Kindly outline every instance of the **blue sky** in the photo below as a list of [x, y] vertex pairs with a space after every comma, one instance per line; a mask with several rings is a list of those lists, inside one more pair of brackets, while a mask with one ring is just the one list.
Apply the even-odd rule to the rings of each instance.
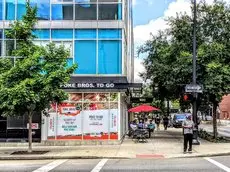
[[164, 12], [167, 8], [169, 4], [176, 0], [136, 0], [134, 6], [133, 6], [134, 26], [146, 24], [151, 20], [157, 19], [158, 18], [162, 16], [163, 16]]

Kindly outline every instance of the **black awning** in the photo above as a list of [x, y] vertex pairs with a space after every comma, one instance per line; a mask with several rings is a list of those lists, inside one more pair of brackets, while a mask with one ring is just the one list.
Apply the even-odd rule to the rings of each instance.
[[136, 83], [128, 83], [127, 77], [123, 76], [97, 76], [71, 76], [71, 78], [68, 84], [63, 85], [60, 87], [64, 89], [68, 92], [77, 92], [75, 91], [84, 92], [100, 92], [98, 91], [106, 92], [110, 91], [121, 92], [126, 92], [128, 88], [137, 88], [137, 87], [141, 88], [142, 86], [142, 84]]

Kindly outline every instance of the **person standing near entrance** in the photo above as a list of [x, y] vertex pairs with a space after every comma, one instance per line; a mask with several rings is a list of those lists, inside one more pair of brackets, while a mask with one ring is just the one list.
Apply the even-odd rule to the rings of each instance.
[[183, 129], [184, 139], [184, 153], [186, 153], [187, 149], [188, 141], [189, 143], [189, 147], [188, 152], [192, 152], [192, 142], [193, 136], [194, 122], [192, 120], [192, 116], [190, 115], [188, 116], [187, 116], [185, 121], [183, 121], [182, 125]]

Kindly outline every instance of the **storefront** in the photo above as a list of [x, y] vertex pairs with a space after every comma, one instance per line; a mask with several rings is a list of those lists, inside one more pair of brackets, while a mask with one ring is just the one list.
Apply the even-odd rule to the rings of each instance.
[[69, 98], [61, 104], [53, 104], [48, 117], [44, 116], [42, 118], [43, 123], [42, 128], [42, 140], [120, 140], [124, 136], [128, 129], [128, 115], [127, 108], [129, 96], [127, 92], [130, 84], [127, 83], [126, 77], [101, 77], [96, 80], [88, 77], [80, 78], [75, 76], [74, 80], [72, 77], [70, 82], [63, 87], [69, 95]]

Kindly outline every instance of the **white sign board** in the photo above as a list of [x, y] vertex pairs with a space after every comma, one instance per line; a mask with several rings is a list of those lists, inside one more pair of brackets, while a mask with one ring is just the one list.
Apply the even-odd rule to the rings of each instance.
[[[33, 123], [31, 124], [32, 126], [31, 125], [32, 129], [39, 129], [39, 124], [37, 123]], [[27, 123], [27, 129], [29, 129], [29, 123]]]
[[202, 93], [203, 91], [203, 86], [201, 85], [193, 84], [189, 84], [185, 86], [185, 92], [188, 93], [194, 93], [192, 92], [198, 93]]
[[59, 114], [58, 117], [58, 126], [57, 135], [60, 136], [67, 136], [72, 135], [70, 136], [78, 135], [82, 133], [81, 130], [81, 113], [77, 114], [72, 116], [72, 115]]
[[85, 134], [89, 134], [95, 136], [100, 136], [101, 133], [108, 133], [108, 122], [109, 110], [85, 110], [84, 112], [83, 110], [84, 119], [84, 123], [83, 121], [84, 126], [84, 130], [83, 130]]

